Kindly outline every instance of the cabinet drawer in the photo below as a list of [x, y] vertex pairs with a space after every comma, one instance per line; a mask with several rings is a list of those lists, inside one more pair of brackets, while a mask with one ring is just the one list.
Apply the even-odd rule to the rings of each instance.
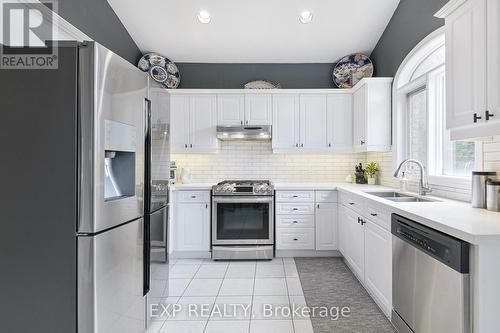
[[314, 191], [276, 191], [276, 202], [314, 202]]
[[279, 228], [314, 228], [314, 215], [300, 215], [296, 216], [292, 215], [276, 215], [276, 227]]
[[391, 215], [390, 211], [386, 208], [379, 205], [368, 201], [365, 205], [365, 216], [378, 225], [388, 231], [392, 230], [391, 229]]
[[362, 215], [363, 215], [363, 203], [362, 199], [359, 198], [345, 193], [341, 193], [340, 196], [340, 203], [345, 206], [353, 210]]
[[331, 190], [329, 191], [315, 191], [315, 201], [318, 203], [323, 203], [321, 202], [328, 203], [336, 203], [338, 199], [338, 192], [336, 191]]
[[315, 249], [314, 240], [314, 228], [303, 228], [299, 229], [289, 228], [278, 228], [276, 238], [277, 242], [276, 247], [278, 249]]
[[210, 191], [178, 191], [177, 194], [178, 202], [185, 202], [183, 203], [190, 202], [210, 202]]
[[314, 213], [314, 203], [312, 202], [310, 203], [277, 203], [276, 206], [276, 214], [279, 215], [279, 214], [284, 215], [313, 215]]

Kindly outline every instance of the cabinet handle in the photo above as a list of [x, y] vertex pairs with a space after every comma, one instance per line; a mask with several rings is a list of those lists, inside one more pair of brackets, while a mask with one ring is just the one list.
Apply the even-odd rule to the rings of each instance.
[[243, 125], [243, 120], [242, 121], [241, 119], [240, 124]]
[[359, 224], [361, 219], [360, 218], [359, 216], [357, 219], [357, 223]]
[[375, 213], [370, 213], [370, 215], [375, 217], [376, 216], [379, 214]]
[[187, 146], [189, 145], [185, 144], [185, 148], [189, 147]]
[[195, 199], [197, 197], [194, 195], [192, 195], [191, 198]]
[[331, 143], [330, 144], [329, 142], [328, 147], [331, 147]]
[[190, 148], [193, 148], [193, 144], [190, 144]]
[[208, 204], [205, 205], [207, 210], [208, 207]]
[[318, 203], [317, 206], [318, 210], [320, 207], [320, 205]]
[[349, 202], [349, 205], [354, 205], [354, 202]]
[[473, 122], [476, 123], [478, 123], [476, 122], [480, 119], [482, 119], [482, 117], [477, 115], [477, 113], [474, 113], [473, 116]]
[[303, 143], [299, 146], [303, 147], [304, 146]]
[[293, 208], [293, 211], [297, 211], [299, 209], [297, 208]]
[[293, 198], [297, 198], [298, 196], [297, 195], [293, 195]]
[[363, 141], [362, 139], [360, 142], [361, 145], [364, 145], [365, 143], [364, 139]]
[[248, 120], [246, 120], [245, 124], [248, 124]]
[[295, 238], [292, 240], [296, 241], [299, 239]]
[[299, 147], [299, 144], [297, 142], [296, 147]]
[[297, 224], [299, 222], [297, 221], [293, 221], [294, 224]]
[[494, 117], [494, 114], [490, 113], [488, 109], [485, 113], [485, 120], [487, 121], [492, 117]]
[[360, 219], [361, 226], [362, 225], [363, 225], [367, 222], [362, 219]]

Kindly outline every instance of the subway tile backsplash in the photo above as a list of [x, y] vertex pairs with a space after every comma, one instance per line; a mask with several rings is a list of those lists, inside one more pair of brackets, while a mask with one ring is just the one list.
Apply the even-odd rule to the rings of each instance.
[[226, 179], [269, 179], [274, 182], [343, 182], [347, 174], [353, 173], [355, 164], [366, 161], [366, 153], [352, 154], [316, 154], [312, 155], [298, 154], [273, 154], [270, 141], [261, 142], [253, 141], [222, 141], [218, 154], [175, 154], [171, 157], [177, 164], [179, 168], [189, 168], [192, 173], [192, 182], [216, 182]]

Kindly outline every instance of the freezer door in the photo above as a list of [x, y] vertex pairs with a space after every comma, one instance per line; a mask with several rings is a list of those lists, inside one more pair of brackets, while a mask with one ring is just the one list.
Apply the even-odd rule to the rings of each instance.
[[143, 295], [143, 233], [144, 227], [142, 218], [94, 236], [78, 236], [78, 333], [135, 333], [144, 332], [145, 322], [145, 299]]
[[97, 43], [88, 43], [79, 48], [79, 99], [78, 105], [79, 127], [79, 200], [79, 224], [77, 229], [78, 233], [95, 233], [143, 216], [145, 127], [147, 87], [147, 76], [133, 65]]

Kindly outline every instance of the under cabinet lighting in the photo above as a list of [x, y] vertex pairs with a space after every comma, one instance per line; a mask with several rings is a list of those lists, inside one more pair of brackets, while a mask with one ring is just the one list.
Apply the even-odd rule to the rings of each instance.
[[311, 22], [312, 20], [312, 16], [313, 16], [311, 12], [307, 10], [301, 13], [299, 18], [301, 23], [306, 24]]
[[203, 10], [198, 13], [197, 17], [200, 22], [206, 24], [210, 22], [211, 21], [211, 17], [209, 12], [204, 10]]

